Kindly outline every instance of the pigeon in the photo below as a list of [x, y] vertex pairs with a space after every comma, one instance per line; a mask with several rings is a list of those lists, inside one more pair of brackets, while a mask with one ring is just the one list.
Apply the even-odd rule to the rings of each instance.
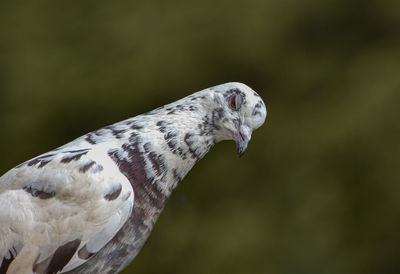
[[246, 150], [253, 131], [263, 124], [267, 115], [266, 106], [258, 94], [245, 84], [232, 82], [202, 90], [170, 104], [165, 105], [154, 110], [102, 128], [82, 136], [67, 144], [20, 164], [0, 177], [0, 273], [117, 273], [123, 270], [139, 253], [172, 192], [196, 163], [218, 142], [224, 140], [235, 140], [238, 155], [242, 156]]

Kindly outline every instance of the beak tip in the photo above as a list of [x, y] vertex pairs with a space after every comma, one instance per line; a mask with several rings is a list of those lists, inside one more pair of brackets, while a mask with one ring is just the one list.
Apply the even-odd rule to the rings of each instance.
[[247, 149], [247, 146], [243, 147], [238, 147], [238, 152], [237, 150], [238, 156], [240, 159], [245, 153]]
[[248, 144], [251, 138], [251, 131], [248, 127], [242, 126], [240, 126], [240, 127], [236, 135], [237, 135], [236, 142], [237, 150], [239, 158], [243, 156], [247, 149]]

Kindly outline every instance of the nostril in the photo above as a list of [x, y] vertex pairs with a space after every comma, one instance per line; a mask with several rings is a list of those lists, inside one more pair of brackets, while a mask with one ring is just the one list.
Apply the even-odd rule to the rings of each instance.
[[239, 133], [240, 137], [242, 140], [243, 141], [250, 140], [251, 136], [251, 131], [247, 126], [241, 125], [239, 129]]

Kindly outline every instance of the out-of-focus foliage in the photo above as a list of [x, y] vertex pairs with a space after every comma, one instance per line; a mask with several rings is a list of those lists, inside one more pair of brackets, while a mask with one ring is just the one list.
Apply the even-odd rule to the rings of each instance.
[[29, 158], [63, 144], [84, 133], [168, 103], [203, 88], [229, 81], [240, 81], [249, 85], [261, 94], [270, 110], [266, 125], [254, 133], [247, 153], [241, 160], [237, 159], [233, 143], [220, 143], [194, 169], [175, 192], [141, 253], [124, 273], [400, 273], [400, 130], [399, 115], [400, 91], [400, 2], [387, 0], [361, 1], [347, 0], [191, 1], [4, 1], [0, 3], [0, 161], [0, 173]]

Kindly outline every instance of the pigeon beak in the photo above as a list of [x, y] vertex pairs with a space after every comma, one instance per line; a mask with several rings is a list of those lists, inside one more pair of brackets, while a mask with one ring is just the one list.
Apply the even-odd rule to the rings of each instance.
[[248, 126], [243, 125], [239, 125], [239, 127], [236, 133], [236, 144], [239, 158], [240, 157], [242, 157], [246, 150], [249, 142], [251, 138], [252, 131], [251, 130]]

